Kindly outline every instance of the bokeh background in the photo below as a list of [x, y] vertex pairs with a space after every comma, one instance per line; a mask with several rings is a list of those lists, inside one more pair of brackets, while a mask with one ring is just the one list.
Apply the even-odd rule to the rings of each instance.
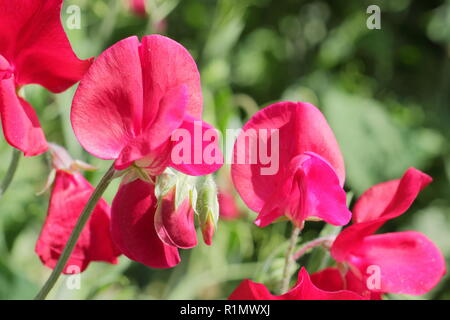
[[[371, 185], [387, 180], [399, 178], [408, 167], [413, 166], [431, 175], [435, 180], [418, 198], [408, 213], [386, 224], [383, 231], [415, 230], [423, 232], [436, 242], [449, 261], [450, 255], [450, 155], [449, 151], [450, 91], [450, 1], [434, 0], [363, 1], [359, 0], [310, 1], [290, 0], [147, 0], [147, 16], [134, 13], [126, 0], [65, 0], [62, 18], [65, 26], [69, 16], [65, 10], [72, 4], [81, 8], [81, 29], [66, 30], [76, 53], [82, 58], [96, 56], [110, 45], [127, 36], [160, 33], [175, 39], [189, 49], [198, 64], [202, 77], [205, 119], [220, 129], [238, 128], [261, 107], [277, 100], [296, 100], [312, 102], [323, 111], [335, 132], [345, 157], [347, 172], [346, 190], [355, 198]], [[225, 167], [216, 175], [221, 189], [233, 194], [240, 214], [237, 219], [221, 220], [212, 248], [202, 244], [191, 250], [183, 251], [181, 265], [169, 270], [151, 269], [122, 257], [118, 266], [93, 262], [83, 275], [81, 290], [68, 290], [62, 279], [51, 294], [51, 298], [78, 299], [197, 299], [226, 298], [242, 278], [250, 278], [273, 287], [281, 276], [289, 223], [279, 223], [261, 230], [252, 224], [256, 214], [248, 211], [234, 192], [228, 176], [229, 168]], [[44, 156], [22, 159], [17, 175], [6, 195], [0, 200], [0, 299], [32, 299], [51, 271], [42, 265], [33, 249], [46, 214], [49, 193], [36, 195], [44, 186], [49, 172], [48, 158]], [[85, 175], [95, 184], [109, 164], [91, 157], [81, 149], [72, 132], [69, 119], [70, 104], [75, 88], [56, 96], [37, 86], [27, 86], [24, 93], [37, 111], [49, 140], [65, 146], [73, 156], [99, 166], [99, 171]], [[326, 254], [320, 248], [300, 261], [311, 273], [330, 262]], [[366, 27], [367, 7], [373, 3], [381, 7], [381, 30], [370, 30]], [[447, 275], [434, 290], [418, 299], [450, 299], [450, 279]], [[310, 222], [302, 235], [304, 241], [337, 230], [330, 228], [321, 231], [324, 223]], [[2, 138], [0, 144], [0, 178], [4, 175], [11, 156], [11, 149]], [[117, 188], [118, 181], [107, 192], [106, 198], [110, 201]], [[388, 295], [388, 299], [411, 298], [406, 296]]]

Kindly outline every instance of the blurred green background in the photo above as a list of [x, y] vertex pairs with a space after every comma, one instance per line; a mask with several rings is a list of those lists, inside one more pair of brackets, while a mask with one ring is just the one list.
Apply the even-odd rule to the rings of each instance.
[[[278, 100], [296, 100], [312, 102], [323, 111], [335, 132], [345, 157], [347, 172], [346, 190], [354, 194], [353, 200], [373, 184], [400, 177], [408, 167], [413, 166], [431, 175], [435, 180], [418, 198], [409, 212], [383, 226], [384, 231], [414, 230], [423, 232], [438, 244], [448, 261], [450, 257], [450, 155], [449, 151], [450, 91], [450, 1], [431, 1], [407, 0], [385, 1], [337, 0], [333, 1], [267, 0], [147, 0], [148, 17], [141, 17], [130, 11], [126, 0], [65, 0], [62, 19], [66, 27], [68, 5], [78, 5], [81, 10], [81, 29], [66, 30], [74, 49], [80, 58], [96, 56], [109, 46], [126, 36], [159, 33], [167, 35], [187, 47], [197, 62], [202, 76], [205, 119], [220, 129], [240, 127], [258, 108]], [[281, 277], [287, 236], [290, 230], [288, 223], [279, 223], [261, 230], [252, 224], [256, 215], [245, 208], [240, 199], [235, 197], [243, 215], [237, 220], [220, 222], [212, 248], [200, 243], [195, 249], [182, 251], [182, 262], [176, 268], [165, 270], [150, 269], [121, 256], [119, 266], [93, 262], [83, 276], [80, 290], [68, 290], [61, 278], [51, 298], [80, 299], [199, 299], [226, 298], [244, 277], [273, 286]], [[34, 253], [34, 246], [46, 214], [48, 195], [35, 196], [45, 184], [49, 169], [47, 157], [22, 158], [17, 175], [6, 195], [0, 200], [0, 299], [32, 298], [50, 273]], [[86, 175], [95, 185], [109, 164], [91, 157], [81, 149], [72, 132], [69, 119], [70, 104], [75, 88], [55, 96], [39, 86], [27, 86], [25, 96], [36, 109], [49, 140], [66, 146], [73, 156], [98, 166], [101, 170]], [[366, 27], [367, 7], [373, 3], [381, 7], [381, 30], [370, 30]], [[300, 261], [311, 273], [328, 263], [320, 249]], [[433, 291], [419, 298], [450, 299], [450, 279], [447, 275]], [[4, 175], [11, 156], [11, 149], [2, 138], [0, 150], [0, 178]], [[302, 236], [305, 241], [316, 237], [324, 223], [310, 222]], [[219, 185], [232, 190], [228, 177], [228, 168], [224, 167], [218, 175]], [[117, 189], [118, 181], [106, 193], [109, 202]], [[390, 294], [389, 299], [410, 298]]]

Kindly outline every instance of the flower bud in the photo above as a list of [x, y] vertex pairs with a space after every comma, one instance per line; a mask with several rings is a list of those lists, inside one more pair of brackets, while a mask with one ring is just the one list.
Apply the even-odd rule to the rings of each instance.
[[219, 215], [219, 207], [217, 195], [217, 188], [215, 183], [211, 175], [209, 175], [204, 177], [198, 184], [198, 196], [196, 205], [196, 209], [199, 216], [203, 238], [205, 243], [208, 245], [212, 245], [212, 237], [216, 229], [218, 219]]
[[157, 177], [155, 188], [155, 194], [158, 200], [155, 218], [155, 225], [156, 231], [161, 240], [167, 244], [173, 246], [180, 248], [191, 248], [197, 245], [197, 240], [194, 219], [195, 212], [193, 205], [195, 202], [195, 177], [188, 176], [181, 174], [175, 174], [171, 169], [166, 169], [164, 173]]

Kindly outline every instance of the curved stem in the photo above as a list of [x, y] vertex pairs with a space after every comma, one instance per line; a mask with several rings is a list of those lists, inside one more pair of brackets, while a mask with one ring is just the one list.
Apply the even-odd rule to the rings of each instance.
[[333, 236], [327, 236], [323, 237], [320, 237], [311, 241], [307, 243], [302, 247], [293, 255], [293, 259], [294, 261], [299, 259], [309, 250], [313, 248], [321, 245], [326, 246], [331, 246], [331, 244], [334, 240], [337, 237]]
[[286, 254], [285, 259], [285, 263], [283, 271], [283, 275], [280, 289], [280, 293], [282, 294], [286, 293], [289, 289], [289, 285], [291, 276], [290, 271], [290, 267], [293, 260], [292, 257], [293, 252], [299, 236], [301, 230], [299, 228], [295, 227], [294, 227], [289, 241], [289, 245]]
[[54, 286], [57, 281], [67, 262], [85, 225], [87, 222], [96, 205], [111, 182], [115, 177], [114, 163], [105, 174], [92, 194], [79, 217], [77, 222], [71, 234], [59, 259], [49, 278], [47, 280], [44, 285], [34, 299], [37, 300], [41, 300], [45, 299], [50, 291]]
[[16, 170], [18, 166], [21, 155], [21, 151], [17, 149], [13, 148], [12, 156], [11, 161], [7, 170], [6, 174], [1, 183], [0, 190], [0, 198], [2, 197], [7, 190], [14, 177]]

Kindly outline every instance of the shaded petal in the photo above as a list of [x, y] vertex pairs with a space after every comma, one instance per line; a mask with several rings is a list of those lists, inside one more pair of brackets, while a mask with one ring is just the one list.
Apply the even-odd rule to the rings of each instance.
[[158, 236], [155, 229], [154, 221], [157, 201], [154, 194], [154, 186], [139, 179], [121, 186], [113, 201], [111, 227], [113, 240], [116, 245], [127, 257], [150, 267], [159, 268], [169, 268], [175, 266], [181, 261], [176, 247], [167, 245], [162, 242]]
[[302, 228], [305, 220], [311, 217], [318, 218], [335, 225], [344, 225], [348, 223], [351, 217], [351, 212], [347, 209], [345, 192], [339, 183], [338, 178], [334, 170], [326, 160], [314, 153], [307, 152], [302, 155], [293, 158], [291, 162], [285, 178], [284, 177], [285, 184], [277, 189], [272, 196], [265, 204], [260, 214], [255, 222], [258, 226], [263, 227], [269, 224], [282, 215], [286, 215], [294, 222], [297, 227]]
[[21, 98], [17, 96], [14, 84], [14, 78], [10, 77], [0, 81], [0, 114], [5, 138], [10, 145], [24, 152], [24, 156], [33, 156], [38, 155], [46, 151], [48, 147], [44, 134], [36, 114], [30, 104]]
[[182, 124], [172, 135], [173, 146], [171, 154], [171, 161], [170, 166], [179, 171], [188, 175], [196, 176], [210, 174], [218, 170], [223, 164], [223, 156], [219, 147], [219, 140], [217, 131], [212, 126], [205, 122], [187, 115]]
[[358, 248], [353, 250], [348, 261], [359, 269], [362, 275], [367, 276], [367, 268], [370, 266], [378, 266], [381, 273], [381, 287], [375, 291], [393, 293], [417, 295], [425, 294], [435, 286], [446, 272], [445, 260], [442, 254], [432, 241], [422, 234], [417, 232], [408, 231], [369, 236], [365, 238]]
[[95, 61], [80, 83], [73, 100], [71, 118], [73, 129], [81, 145], [91, 154], [102, 159], [116, 159], [126, 145], [142, 132], [141, 124], [142, 114], [142, 73], [139, 52], [139, 42], [137, 37], [131, 37], [120, 41], [103, 52]]
[[[269, 106], [256, 113], [245, 125], [234, 146], [233, 163], [231, 171], [234, 184], [247, 206], [256, 212], [260, 212], [267, 200], [273, 196], [273, 191], [281, 187], [290, 163], [293, 158], [306, 152], [314, 152], [322, 157], [331, 164], [339, 178], [340, 186], [344, 184], [345, 172], [343, 158], [334, 135], [326, 120], [320, 111], [312, 105], [307, 103], [280, 102]], [[258, 149], [258, 142], [260, 147], [265, 145], [268, 152], [275, 159], [274, 154], [279, 155], [279, 169], [274, 173], [263, 175], [261, 169], [270, 167], [270, 163], [264, 165], [260, 156], [253, 160], [249, 154], [253, 150], [255, 156]], [[279, 143], [275, 143], [278, 132]]]
[[[94, 189], [84, 177], [78, 173], [71, 174], [64, 171], [58, 170], [56, 176], [50, 200], [47, 217], [36, 245], [35, 250], [44, 264], [50, 268], [54, 268], [79, 217]], [[70, 267], [75, 266], [79, 267], [81, 271], [85, 270], [88, 265], [91, 261], [102, 261], [117, 264], [117, 257], [120, 253], [113, 243], [111, 238], [110, 229], [110, 209], [107, 203], [101, 199], [95, 208], [84, 229], [81, 234], [64, 270], [65, 273], [73, 273]]]
[[8, 1], [1, 1], [0, 10], [0, 36], [2, 40], [0, 44], [0, 53], [15, 65], [18, 85], [33, 83], [39, 84], [54, 92], [61, 92], [79, 81], [90, 65], [91, 60], [83, 60], [78, 59], [72, 49], [61, 23], [60, 13], [63, 0], [22, 0]]
[[185, 199], [179, 206], [178, 208], [175, 208], [175, 189], [171, 189], [159, 202], [155, 217], [155, 225], [156, 231], [162, 241], [169, 245], [185, 249], [193, 247], [197, 245], [197, 239], [194, 221], [194, 211], [189, 198]]

